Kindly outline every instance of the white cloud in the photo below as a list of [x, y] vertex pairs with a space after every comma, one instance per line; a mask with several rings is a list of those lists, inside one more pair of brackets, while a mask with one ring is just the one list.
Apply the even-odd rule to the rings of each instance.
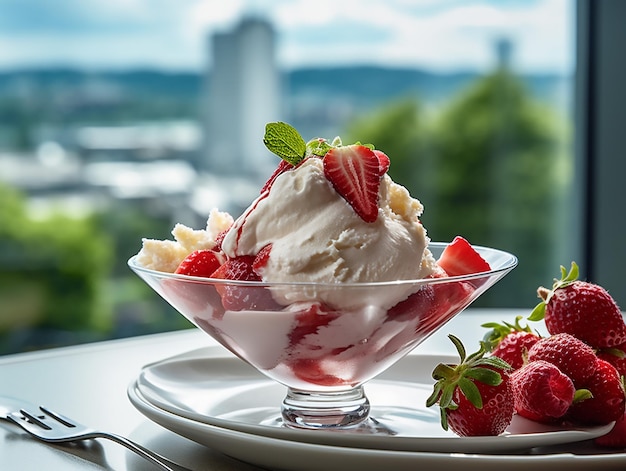
[[[423, 15], [409, 14], [416, 2], [405, 1], [396, 2], [395, 8], [389, 8], [389, 3], [348, 1], [333, 9], [331, 0], [313, 4], [302, 0], [293, 3], [292, 8], [277, 15], [277, 26], [286, 39], [281, 48], [281, 60], [286, 64], [299, 64], [322, 60], [334, 63], [372, 61], [384, 64], [421, 66], [443, 69], [463, 67], [482, 68], [491, 66], [495, 60], [493, 47], [496, 40], [505, 37], [515, 42], [516, 66], [528, 70], [549, 70], [562, 72], [571, 70], [573, 55], [572, 32], [574, 27], [571, 12], [573, 5], [572, 0], [547, 0], [540, 2], [517, 3], [504, 9], [499, 3], [469, 2], [464, 5], [446, 9], [440, 4], [435, 8], [436, 1], [430, 3], [431, 8], [423, 8]], [[357, 40], [338, 43], [329, 48], [325, 41], [302, 43], [297, 39], [303, 28], [314, 27], [324, 34], [334, 28], [353, 27], [355, 22], [360, 23], [362, 29], [372, 28], [372, 34], [384, 32], [377, 43], [360, 44]], [[354, 8], [364, 3], [372, 4], [361, 9]], [[306, 19], [296, 22], [293, 18], [302, 18]]]
[[79, 0], [61, 0], [55, 4], [59, 10], [45, 19], [32, 14], [45, 0], [5, 0], [0, 6], [0, 67], [57, 63], [109, 67], [122, 67], [134, 64], [201, 70], [208, 59], [207, 36], [212, 32], [232, 27], [246, 10], [260, 13], [273, 21], [279, 34], [278, 55], [282, 65], [289, 67], [304, 64], [374, 63], [447, 69], [456, 68], [485, 68], [493, 63], [493, 42], [504, 35], [515, 41], [514, 58], [520, 69], [535, 70], [570, 71], [573, 63], [574, 0], [542, 0], [523, 2], [505, 2], [490, 0], [330, 0], [92, 0], [87, 4]]
[[190, 6], [183, 12], [183, 22], [177, 26], [179, 30], [182, 34], [196, 37], [201, 37], [205, 36], [207, 31], [223, 28], [234, 25], [246, 8], [245, 2], [241, 0], [215, 1], [200, 1], [189, 2]]

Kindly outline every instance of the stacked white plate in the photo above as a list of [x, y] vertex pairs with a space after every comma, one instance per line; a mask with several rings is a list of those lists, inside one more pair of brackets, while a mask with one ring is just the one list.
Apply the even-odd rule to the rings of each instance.
[[566, 428], [541, 425], [516, 416], [505, 433], [496, 437], [459, 437], [441, 428], [438, 408], [425, 408], [425, 402], [432, 389], [431, 371], [438, 362], [455, 362], [454, 358], [413, 353], [406, 357], [377, 378], [366, 384], [365, 389], [372, 406], [371, 418], [367, 424], [355, 429], [339, 431], [299, 430], [283, 427], [280, 423], [280, 406], [287, 389], [266, 378], [239, 359], [226, 355], [223, 349], [213, 347], [198, 350], [147, 365], [128, 389], [128, 396], [135, 407], [154, 422], [186, 438], [251, 464], [278, 470], [311, 471], [327, 468], [348, 471], [380, 470], [385, 467], [396, 470], [430, 469], [436, 466], [462, 466], [467, 470], [526, 470], [533, 466], [589, 470], [626, 469], [626, 453], [601, 450], [593, 445], [592, 439], [607, 433], [613, 425], [590, 427]]

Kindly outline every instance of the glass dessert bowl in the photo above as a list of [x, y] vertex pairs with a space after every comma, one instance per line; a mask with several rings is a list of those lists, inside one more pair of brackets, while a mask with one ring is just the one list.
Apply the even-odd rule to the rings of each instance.
[[[347, 428], [359, 425], [369, 417], [370, 405], [364, 390], [364, 384], [391, 366], [468, 306], [517, 265], [516, 257], [503, 251], [482, 247], [473, 247], [489, 264], [492, 270], [469, 275], [383, 282], [340, 284], [336, 283], [272, 283], [202, 278], [151, 270], [138, 265], [134, 256], [128, 262], [130, 268], [180, 313], [238, 357], [251, 365], [264, 375], [286, 386], [287, 390], [281, 409], [283, 424], [290, 427], [320, 429]], [[428, 247], [436, 258], [443, 250], [447, 243], [430, 243]]]

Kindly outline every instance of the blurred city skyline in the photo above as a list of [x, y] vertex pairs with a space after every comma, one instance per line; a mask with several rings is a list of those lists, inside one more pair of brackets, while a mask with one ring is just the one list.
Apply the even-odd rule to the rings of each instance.
[[[570, 143], [554, 129], [567, 128], [572, 113], [574, 0], [231, 0], [1, 0], [0, 5], [0, 182], [9, 237], [0, 241], [0, 273], [5, 289], [0, 295], [0, 309], [15, 311], [17, 322], [0, 334], [0, 351], [17, 351], [49, 345], [172, 329], [178, 318], [156, 301], [150, 301], [124, 262], [139, 249], [141, 237], [166, 238], [175, 222], [201, 229], [213, 207], [237, 216], [248, 206], [279, 161], [261, 142], [265, 123], [279, 119], [294, 125], [305, 138], [347, 136], [355, 124], [367, 133], [364, 117], [384, 132], [371, 140], [408, 162], [404, 176], [435, 215], [439, 198], [418, 175], [441, 175], [435, 162], [458, 161], [458, 156], [444, 150], [461, 147], [479, 164], [502, 150], [502, 143], [512, 143], [500, 162], [520, 161], [529, 171], [513, 172], [510, 188], [533, 188], [534, 175], [551, 175], [533, 167], [539, 160], [564, 161]], [[65, 251], [81, 262], [80, 282], [64, 269]], [[494, 203], [513, 201], [507, 180], [500, 180]], [[532, 223], [523, 229], [559, 230], [558, 220], [542, 226], [533, 212]], [[530, 192], [537, 199], [563, 182], [557, 180]], [[439, 213], [457, 222], [473, 223], [473, 219], [444, 210]], [[500, 215], [503, 209], [489, 200], [479, 212]], [[511, 107], [502, 107], [508, 84], [512, 86]], [[533, 247], [531, 255], [544, 265], [550, 261]], [[485, 184], [487, 171], [469, 184]]]
[[515, 44], [514, 66], [521, 72], [571, 74], [574, 66], [574, 0], [350, 0], [339, 2], [323, 0], [312, 3], [305, 0], [191, 0], [182, 2], [174, 0], [71, 0], [3, 0], [0, 5], [0, 70], [57, 66], [93, 69], [155, 68], [164, 70], [199, 71], [211, 65], [212, 58], [207, 56], [206, 43], [213, 34], [229, 30], [246, 15], [261, 16], [271, 21], [277, 32], [277, 63], [283, 70], [310, 66], [370, 64], [392, 67], [416, 67], [441, 71], [464, 70], [483, 71], [493, 66], [492, 44], [503, 36]]

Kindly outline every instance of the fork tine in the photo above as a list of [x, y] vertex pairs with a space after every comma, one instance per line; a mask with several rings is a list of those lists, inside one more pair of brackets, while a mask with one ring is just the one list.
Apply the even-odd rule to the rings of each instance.
[[43, 406], [39, 406], [40, 409], [46, 414], [57, 421], [66, 426], [72, 428], [76, 428], [77, 424], [72, 422], [71, 419], [68, 418]]
[[32, 413], [24, 409], [20, 409], [20, 413], [23, 415], [23, 419], [32, 423], [44, 429], [49, 430], [52, 428], [49, 426], [40, 419], [38, 415]]

